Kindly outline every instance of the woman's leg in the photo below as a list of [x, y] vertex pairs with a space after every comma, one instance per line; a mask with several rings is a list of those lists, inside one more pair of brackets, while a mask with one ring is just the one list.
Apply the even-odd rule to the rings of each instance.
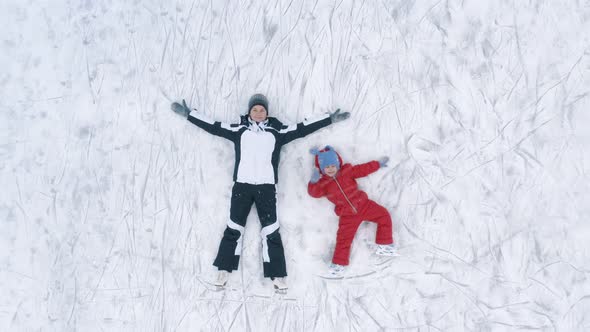
[[223, 237], [220, 243], [218, 253], [213, 265], [220, 270], [231, 271], [238, 269], [239, 260], [241, 253], [244, 227], [253, 202], [253, 194], [247, 184], [235, 183], [232, 190], [230, 213], [230, 219], [224, 232]]
[[276, 193], [275, 186], [271, 184], [255, 185], [256, 189], [254, 191], [254, 200], [261, 224], [261, 235], [263, 247], [262, 252], [264, 277], [275, 278], [283, 277], [287, 276], [283, 244], [279, 230], [279, 224], [277, 220], [276, 209]]

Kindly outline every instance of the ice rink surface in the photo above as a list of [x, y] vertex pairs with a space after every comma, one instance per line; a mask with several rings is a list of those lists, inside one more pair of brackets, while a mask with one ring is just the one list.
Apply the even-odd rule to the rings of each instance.
[[[345, 1], [7, 1], [0, 3], [0, 227], [0, 331], [582, 331], [590, 329], [590, 133], [590, 4], [586, 1]], [[260, 224], [254, 210], [246, 227], [240, 270], [231, 274], [228, 291], [215, 293], [209, 283], [216, 277], [212, 262], [228, 219], [234, 157], [232, 143], [208, 134], [170, 111], [170, 103], [185, 98], [190, 105], [217, 121], [233, 122], [246, 112], [248, 98], [259, 91], [270, 98], [269, 114], [291, 124], [340, 108], [351, 112], [351, 118], [288, 145], [282, 151], [277, 189], [279, 222], [286, 251], [289, 291], [284, 297], [274, 294], [269, 280], [262, 277]], [[361, 163], [389, 155], [390, 166], [359, 181], [361, 188], [391, 212], [400, 257], [385, 259], [373, 255], [375, 225], [363, 223], [353, 245], [349, 278], [334, 282], [319, 278], [331, 260], [338, 220], [329, 201], [310, 198], [306, 191], [313, 164], [309, 148], [333, 145], [347, 162]]]

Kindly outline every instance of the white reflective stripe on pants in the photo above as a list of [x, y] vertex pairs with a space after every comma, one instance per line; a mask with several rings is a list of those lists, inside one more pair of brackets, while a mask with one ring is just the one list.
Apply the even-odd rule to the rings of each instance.
[[279, 225], [278, 221], [276, 221], [272, 224], [262, 228], [261, 230], [261, 234], [263, 249], [263, 262], [270, 262], [268, 243], [267, 236], [279, 229]]
[[241, 254], [243, 238], [243, 235], [245, 228], [230, 220], [229, 220], [227, 224], [227, 228], [228, 227], [239, 232], [240, 234], [239, 238], [237, 239], [237, 243], [235, 251], [235, 255], [240, 256]]

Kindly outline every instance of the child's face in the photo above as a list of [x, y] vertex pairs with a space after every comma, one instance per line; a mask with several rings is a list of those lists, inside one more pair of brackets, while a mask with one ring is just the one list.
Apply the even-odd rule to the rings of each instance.
[[325, 174], [331, 177], [334, 177], [338, 171], [338, 168], [334, 165], [330, 165], [324, 168], [324, 174]]
[[265, 108], [261, 105], [254, 105], [250, 111], [250, 117], [253, 121], [257, 122], [261, 122], [267, 119], [267, 112]]

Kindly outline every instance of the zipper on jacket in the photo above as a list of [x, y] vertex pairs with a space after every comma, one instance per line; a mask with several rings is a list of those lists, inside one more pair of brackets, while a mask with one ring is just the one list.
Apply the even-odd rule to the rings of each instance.
[[339, 183], [336, 179], [337, 178], [333, 178], [333, 179], [336, 183], [343, 195], [346, 200], [349, 204], [353, 210], [355, 214], [359, 214], [358, 213], [357, 209], [356, 209], [348, 198], [344, 191], [343, 190]]

